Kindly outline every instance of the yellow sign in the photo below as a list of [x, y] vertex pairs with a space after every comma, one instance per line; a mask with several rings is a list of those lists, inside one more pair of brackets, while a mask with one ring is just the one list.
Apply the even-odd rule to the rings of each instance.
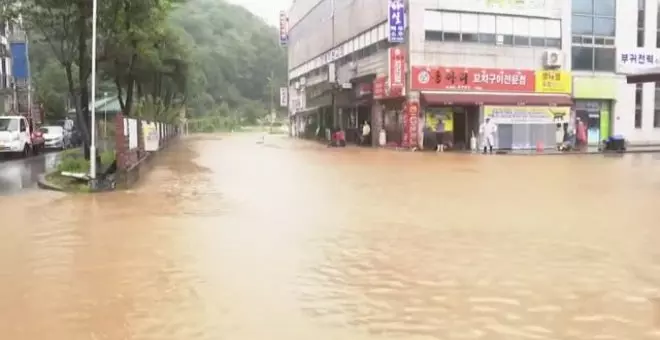
[[433, 112], [427, 112], [425, 115], [425, 121], [426, 121], [425, 125], [430, 129], [435, 131], [437, 125], [440, 120], [442, 120], [445, 132], [452, 132], [454, 127], [453, 120], [453, 113], [446, 111], [441, 113]]
[[527, 106], [484, 106], [484, 116], [487, 117], [492, 118], [495, 123], [500, 124], [550, 124], [560, 120], [567, 119], [570, 115], [570, 107]]
[[543, 71], [535, 71], [535, 91], [542, 93], [572, 94], [572, 76], [570, 72], [564, 71], [552, 71], [547, 70]]

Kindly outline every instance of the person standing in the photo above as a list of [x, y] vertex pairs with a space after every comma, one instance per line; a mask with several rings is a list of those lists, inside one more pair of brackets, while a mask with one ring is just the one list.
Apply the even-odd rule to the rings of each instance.
[[585, 123], [578, 117], [577, 120], [576, 133], [576, 137], [578, 150], [582, 151], [586, 151], [585, 150], [587, 143], [587, 128]]
[[488, 152], [492, 154], [494, 145], [495, 137], [497, 130], [497, 125], [492, 121], [490, 117], [486, 117], [484, 123], [480, 127], [480, 133], [482, 137], [483, 143], [483, 152], [484, 154]]
[[369, 137], [371, 132], [371, 128], [368, 122], [365, 120], [363, 125], [362, 128], [362, 133], [360, 137], [360, 144], [363, 145], [369, 140]]
[[563, 143], [564, 143], [565, 131], [562, 123], [560, 122], [556, 124], [556, 131], [555, 135], [557, 150], [561, 151]]
[[436, 148], [436, 152], [443, 152], [444, 150], [444, 134], [445, 130], [444, 127], [444, 123], [442, 119], [439, 119], [435, 127]]

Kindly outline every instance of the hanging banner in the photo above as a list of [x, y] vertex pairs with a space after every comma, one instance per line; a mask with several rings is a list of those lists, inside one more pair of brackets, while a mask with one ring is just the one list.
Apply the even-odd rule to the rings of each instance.
[[388, 79], [388, 97], [394, 97], [403, 96], [405, 93], [405, 55], [403, 49], [396, 47], [391, 47], [388, 52], [388, 68], [389, 72]]
[[281, 11], [280, 14], [280, 25], [279, 29], [280, 35], [280, 45], [285, 47], [288, 43], [289, 38], [288, 31], [288, 19], [285, 11]]
[[418, 141], [419, 136], [418, 132], [419, 126], [419, 117], [420, 107], [419, 102], [407, 101], [409, 102], [404, 103], [403, 109], [404, 119], [404, 124], [402, 143], [402, 147], [407, 148], [412, 148], [416, 146]]
[[142, 123], [144, 147], [145, 151], [153, 152], [158, 151], [159, 147], [159, 143], [160, 139], [156, 125], [156, 123], [143, 121]]
[[405, 43], [405, 6], [403, 0], [388, 0], [388, 41], [392, 43]]
[[281, 87], [280, 90], [280, 106], [283, 107], [287, 107], [288, 103], [288, 89], [285, 87]]

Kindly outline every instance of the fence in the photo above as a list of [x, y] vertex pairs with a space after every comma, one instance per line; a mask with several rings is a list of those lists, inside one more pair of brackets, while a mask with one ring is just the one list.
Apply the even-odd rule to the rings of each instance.
[[137, 118], [127, 118], [120, 113], [115, 116], [115, 134], [114, 132], [117, 172], [117, 184], [121, 187], [128, 187], [135, 183], [140, 177], [140, 173], [146, 170], [144, 166], [152, 155], [165, 148], [171, 141], [176, 139], [180, 134], [180, 127], [176, 125], [159, 122], [145, 120]]

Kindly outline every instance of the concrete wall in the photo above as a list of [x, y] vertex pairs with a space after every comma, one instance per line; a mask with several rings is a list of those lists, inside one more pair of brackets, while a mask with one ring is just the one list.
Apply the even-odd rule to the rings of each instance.
[[[562, 19], [562, 12], [566, 7], [570, 15], [570, 5], [562, 7], [562, 1], [554, 0], [538, 1], [539, 5], [525, 8], [516, 6], [501, 6], [489, 5], [486, 0], [411, 0], [410, 18], [411, 46], [410, 65], [435, 65], [481, 67], [538, 69], [542, 67], [542, 59], [544, 51], [548, 49], [544, 47], [521, 47], [488, 45], [478, 43], [426, 41], [425, 34], [425, 11], [438, 9], [455, 11], [523, 16], [533, 16], [537, 18]], [[570, 37], [563, 33], [562, 46], [570, 46]]]
[[[649, 83], [643, 84], [642, 106], [642, 128], [635, 128], [635, 84], [627, 84], [623, 76], [616, 76], [618, 82], [614, 107], [613, 131], [624, 135], [633, 143], [648, 144], [660, 144], [660, 128], [653, 128], [654, 110], [660, 110], [660, 105], [655, 105], [656, 100], [660, 103], [660, 98], [656, 99], [656, 95], [660, 95], [655, 90], [655, 83]], [[637, 47], [637, 1], [620, 1], [617, 4], [616, 47], [629, 50]], [[658, 1], [646, 0], [645, 15], [645, 29], [644, 48], [656, 49]], [[584, 76], [584, 72], [575, 73]], [[622, 18], [630, 18], [623, 21]], [[601, 77], [606, 75], [596, 75]]]
[[[288, 52], [289, 70], [293, 69], [303, 63], [328, 51], [334, 47], [383, 22], [387, 16], [387, 1], [363, 0], [297, 0], [291, 8], [289, 22], [289, 34], [290, 38]], [[335, 12], [334, 23], [332, 19], [333, 7]]]

